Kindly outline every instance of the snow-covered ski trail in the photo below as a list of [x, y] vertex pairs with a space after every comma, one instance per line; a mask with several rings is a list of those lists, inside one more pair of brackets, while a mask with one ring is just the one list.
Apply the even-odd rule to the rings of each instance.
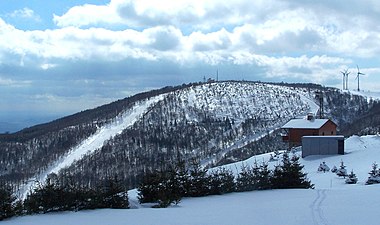
[[52, 173], [56, 173], [63, 168], [71, 165], [75, 161], [79, 160], [86, 154], [90, 154], [103, 146], [104, 142], [110, 139], [116, 135], [121, 133], [125, 129], [134, 124], [151, 106], [160, 101], [164, 99], [165, 95], [164, 94], [149, 99], [141, 102], [137, 102], [133, 107], [127, 110], [118, 116], [116, 118], [114, 121], [106, 125], [101, 128], [94, 134], [69, 151], [66, 155], [57, 161], [46, 170], [34, 179], [30, 181], [21, 188], [20, 189], [20, 198], [24, 199], [26, 196], [29, 190], [33, 188], [37, 183], [45, 180], [48, 174]]

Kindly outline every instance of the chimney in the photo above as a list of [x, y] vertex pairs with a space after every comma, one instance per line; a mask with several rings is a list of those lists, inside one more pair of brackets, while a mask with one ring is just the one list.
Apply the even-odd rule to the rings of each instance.
[[314, 114], [312, 113], [308, 113], [307, 116], [307, 120], [312, 121], [310, 120], [314, 120]]

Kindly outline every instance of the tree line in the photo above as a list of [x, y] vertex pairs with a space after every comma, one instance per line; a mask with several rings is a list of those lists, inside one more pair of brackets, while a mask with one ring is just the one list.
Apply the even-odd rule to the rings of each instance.
[[108, 178], [99, 182], [102, 184], [94, 188], [83, 186], [78, 186], [71, 182], [69, 177], [62, 183], [55, 174], [50, 174], [44, 183], [38, 183], [34, 189], [30, 191], [24, 200], [18, 200], [14, 193], [12, 186], [7, 184], [0, 185], [0, 221], [9, 217], [31, 214], [36, 214], [63, 211], [77, 211], [89, 209], [108, 208], [124, 209], [129, 207], [127, 189], [117, 177]]
[[302, 171], [303, 167], [299, 161], [299, 157], [295, 155], [291, 157], [285, 151], [281, 162], [272, 170], [269, 168], [267, 163], [263, 162], [259, 165], [256, 161], [253, 166], [243, 165], [236, 177], [231, 170], [220, 168], [210, 172], [205, 168], [201, 167], [198, 161], [194, 160], [188, 168], [181, 162], [163, 169], [148, 173], [145, 176], [138, 188], [140, 203], [154, 203], [154, 207], [166, 207], [172, 204], [177, 204], [181, 201], [182, 197], [198, 197], [210, 195], [219, 195], [227, 193], [259, 190], [276, 189], [301, 188], [312, 188], [315, 186], [307, 178], [307, 174]]

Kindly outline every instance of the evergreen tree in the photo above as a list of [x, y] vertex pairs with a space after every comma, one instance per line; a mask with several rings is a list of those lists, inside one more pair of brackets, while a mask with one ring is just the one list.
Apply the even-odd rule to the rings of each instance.
[[233, 192], [235, 190], [235, 186], [234, 177], [231, 171], [224, 168], [220, 168], [220, 169], [213, 171], [210, 176], [210, 190], [209, 194], [214, 195], [221, 195], [221, 194]]
[[271, 187], [272, 189], [276, 189], [283, 188], [283, 183], [285, 183], [284, 178], [282, 167], [279, 163], [278, 165], [276, 165], [274, 169], [271, 178], [270, 176], [270, 181]]
[[305, 173], [302, 171], [304, 167], [304, 166], [300, 164], [299, 159], [299, 157], [295, 155], [293, 155], [291, 159], [290, 175], [289, 177], [293, 178], [293, 183], [291, 183], [289, 184], [290, 188], [303, 188], [307, 189], [315, 187], [314, 186], [311, 182], [311, 181], [307, 179], [307, 173]]
[[272, 176], [271, 171], [268, 167], [268, 164], [263, 161], [259, 168], [258, 173], [258, 189], [263, 190], [270, 189], [272, 185], [271, 184], [271, 178]]
[[302, 171], [303, 167], [299, 162], [299, 157], [294, 154], [290, 160], [288, 153], [283, 154], [282, 164], [277, 166], [274, 170], [272, 180], [271, 179], [272, 184], [272, 188], [276, 189], [295, 188], [313, 188], [314, 185], [307, 179], [307, 174]]
[[358, 180], [359, 179], [355, 176], [357, 175], [352, 172], [354, 171], [351, 171], [351, 172], [348, 176], [345, 181], [345, 183], [350, 184], [356, 184]]
[[8, 185], [1, 185], [0, 188], [0, 221], [7, 218], [11, 217], [15, 215], [15, 210], [13, 204], [13, 203], [16, 199], [17, 198], [13, 195], [12, 188]]
[[142, 180], [138, 188], [138, 198], [140, 203], [146, 203], [157, 202], [158, 200], [158, 194], [157, 196], [158, 190], [158, 186], [162, 180], [161, 179], [161, 174], [157, 171], [153, 172], [150, 172], [145, 175]]
[[369, 173], [370, 176], [368, 178], [366, 182], [366, 185], [373, 184], [375, 184], [380, 183], [380, 169], [379, 171], [378, 166], [375, 162], [374, 164], [373, 162], [372, 169]]
[[201, 166], [198, 160], [194, 159], [193, 158], [190, 171], [189, 188], [188, 192], [187, 190], [187, 195], [191, 197], [196, 197], [205, 196], [209, 194], [209, 177], [207, 169], [201, 167]]
[[236, 187], [237, 191], [241, 192], [248, 191], [252, 191], [257, 189], [257, 183], [256, 174], [253, 173], [257, 170], [253, 170], [252, 167], [251, 167], [244, 165], [243, 164], [237, 178], [236, 179]]
[[119, 177], [115, 176], [114, 179], [107, 179], [104, 186], [101, 194], [102, 198], [102, 206], [105, 208], [114, 208], [121, 209], [128, 208], [129, 204], [128, 199], [128, 195], [127, 190], [118, 178]]
[[139, 199], [140, 203], [158, 203], [157, 207], [166, 207], [173, 203], [178, 204], [183, 196], [186, 192], [185, 187], [188, 186], [187, 181], [187, 174], [183, 166], [179, 164], [180, 165], [174, 166], [170, 166], [165, 170], [157, 171], [154, 173], [147, 174], [144, 178], [138, 189], [139, 193]]
[[341, 177], [341, 176], [345, 177], [348, 176], [347, 171], [345, 168], [346, 168], [346, 167], [343, 162], [342, 160], [341, 163], [340, 167], [336, 172], [337, 175]]
[[219, 173], [220, 178], [221, 182], [220, 191], [222, 194], [226, 193], [230, 193], [234, 191], [235, 191], [235, 179], [233, 174], [231, 170], [228, 170], [224, 168], [223, 168], [218, 171]]
[[46, 213], [52, 211], [58, 211], [63, 209], [62, 202], [63, 204], [61, 190], [57, 184], [53, 182], [50, 178], [46, 178], [45, 184], [40, 184], [32, 191], [28, 195], [24, 202], [24, 206], [28, 214], [29, 213]]

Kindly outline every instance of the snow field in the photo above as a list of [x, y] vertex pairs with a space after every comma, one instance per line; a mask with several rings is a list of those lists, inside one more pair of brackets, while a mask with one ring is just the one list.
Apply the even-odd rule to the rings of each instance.
[[[137, 204], [136, 190], [131, 190], [129, 194], [131, 206], [136, 209], [118, 210], [105, 209], [74, 212], [53, 213], [42, 215], [37, 215], [14, 218], [1, 222], [5, 225], [29, 225], [33, 224], [46, 225], [75, 225], [80, 224], [103, 225], [107, 224], [120, 225], [225, 225], [237, 224], [242, 225], [296, 225], [300, 224], [321, 225], [370, 225], [379, 224], [378, 213], [380, 206], [380, 199], [379, 195], [380, 185], [364, 185], [373, 162], [380, 159], [380, 136], [369, 136], [359, 137], [355, 136], [345, 140], [346, 150], [346, 155], [322, 156], [310, 156], [300, 160], [305, 167], [304, 169], [315, 186], [315, 190], [309, 189], [271, 190], [240, 193], [233, 193], [220, 196], [213, 196], [198, 198], [184, 198], [179, 205], [163, 209], [156, 209], [148, 208], [148, 205], [141, 205]], [[348, 172], [353, 168], [359, 179], [359, 183], [352, 185], [345, 184], [343, 179], [330, 172], [326, 173], [316, 172], [320, 162], [325, 161], [331, 168], [334, 164], [338, 166], [341, 159], [345, 162]], [[269, 153], [248, 159], [244, 163], [250, 165], [255, 161], [269, 160]], [[225, 166], [234, 170], [242, 164], [236, 163]], [[270, 162], [271, 167], [278, 162]]]

